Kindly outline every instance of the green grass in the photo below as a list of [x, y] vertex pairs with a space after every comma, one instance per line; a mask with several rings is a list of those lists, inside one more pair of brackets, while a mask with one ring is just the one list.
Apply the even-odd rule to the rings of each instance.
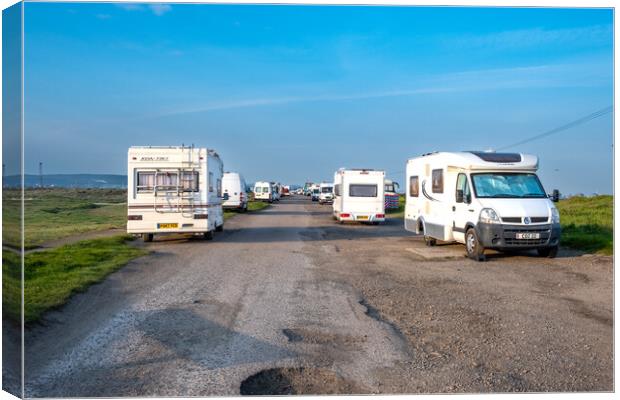
[[[91, 231], [102, 230], [114, 228], [122, 228], [126, 226], [126, 190], [106, 189], [26, 189], [24, 196], [25, 249], [34, 248], [48, 241]], [[3, 244], [19, 248], [20, 237], [19, 226], [19, 192], [15, 190], [3, 190]]]
[[606, 196], [583, 197], [574, 197], [557, 202], [557, 207], [560, 212], [562, 231], [561, 245], [585, 251], [591, 253], [596, 253], [609, 255], [613, 254], [613, 196], [605, 195]]
[[[260, 201], [250, 200], [248, 203], [248, 212], [252, 212], [259, 211], [263, 209], [268, 207], [270, 204], [266, 202]], [[224, 213], [224, 218], [225, 220], [231, 217], [240, 213], [239, 211], [233, 210], [225, 210]]]
[[[25, 321], [31, 323], [37, 321], [44, 312], [64, 304], [73, 294], [83, 291], [93, 284], [100, 281], [112, 272], [118, 269], [134, 258], [147, 254], [147, 251], [128, 245], [132, 237], [125, 235], [82, 241], [49, 250], [26, 254], [24, 275]], [[9, 251], [3, 250], [3, 313], [13, 320], [19, 320], [20, 312], [20, 278], [19, 255]]]

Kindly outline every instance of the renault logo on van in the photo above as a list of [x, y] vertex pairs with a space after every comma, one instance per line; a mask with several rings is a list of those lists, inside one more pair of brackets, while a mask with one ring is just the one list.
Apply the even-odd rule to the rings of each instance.
[[531, 222], [531, 221], [530, 217], [525, 217], [523, 221], [525, 225], [526, 224], [530, 224]]

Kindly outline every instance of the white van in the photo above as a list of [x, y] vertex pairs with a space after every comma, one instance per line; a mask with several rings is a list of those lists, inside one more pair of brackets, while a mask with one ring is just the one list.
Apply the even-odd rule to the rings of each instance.
[[241, 174], [234, 172], [225, 172], [222, 179], [223, 201], [223, 208], [237, 209], [243, 211], [247, 211], [248, 201], [248, 197], [246, 191], [246, 182]]
[[350, 221], [358, 221], [376, 223], [381, 222], [385, 220], [384, 196], [384, 184], [385, 172], [369, 169], [339, 169], [334, 176], [334, 189], [333, 212], [334, 218], [341, 222]]
[[440, 152], [428, 154], [409, 160], [406, 167], [407, 182], [405, 216], [405, 228], [409, 231], [423, 234], [428, 245], [435, 245], [436, 240], [463, 243], [470, 258], [481, 261], [485, 259], [484, 252], [485, 248], [501, 250], [536, 249], [541, 256], [553, 257], [557, 254], [560, 237], [560, 220], [558, 211], [548, 197], [536, 174], [538, 166], [538, 157], [525, 154], [478, 152]]
[[259, 200], [268, 201], [269, 203], [273, 202], [273, 187], [271, 183], [266, 181], [259, 181], [255, 183], [253, 191], [255, 200]]
[[174, 233], [185, 233], [200, 234], [210, 240], [213, 236], [213, 231], [222, 231], [224, 224], [222, 205], [222, 179], [223, 163], [215, 151], [204, 148], [184, 147], [149, 147], [130, 147], [128, 151], [128, 213], [127, 230], [128, 234], [141, 235], [146, 242], [153, 240], [155, 234]]
[[320, 204], [332, 203], [333, 201], [333, 184], [331, 183], [321, 183], [319, 186], [320, 191], [318, 200]]

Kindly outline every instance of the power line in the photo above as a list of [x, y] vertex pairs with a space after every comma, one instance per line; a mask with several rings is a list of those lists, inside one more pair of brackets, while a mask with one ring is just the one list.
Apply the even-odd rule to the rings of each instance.
[[569, 129], [605, 115], [613, 111], [613, 106], [609, 106], [581, 118], [564, 125], [545, 132], [520, 141], [513, 144], [501, 147], [495, 150], [503, 150], [521, 145], [544, 137]]

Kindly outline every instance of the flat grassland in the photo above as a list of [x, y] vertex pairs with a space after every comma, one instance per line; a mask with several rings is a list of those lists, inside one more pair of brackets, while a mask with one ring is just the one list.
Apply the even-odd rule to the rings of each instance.
[[[562, 230], [561, 245], [567, 247], [590, 253], [609, 255], [613, 254], [613, 195], [601, 195], [590, 197], [573, 197], [559, 201], [556, 205], [560, 213]], [[398, 209], [388, 210], [385, 212], [389, 218], [404, 218], [405, 197], [401, 194]]]
[[[24, 294], [25, 322], [30, 323], [37, 321], [45, 311], [63, 305], [72, 294], [85, 290], [92, 284], [98, 282], [133, 259], [145, 255], [147, 251], [130, 245], [131, 237], [123, 234], [104, 238], [78, 241], [50, 249], [27, 253], [24, 258], [25, 269]], [[126, 190], [112, 189], [65, 189], [55, 188], [26, 190], [24, 203], [25, 249], [34, 249], [49, 241], [73, 236], [88, 232], [125, 227], [127, 215], [126, 200]], [[20, 254], [13, 249], [19, 249], [20, 241], [20, 192], [6, 188], [3, 192], [3, 281], [3, 310], [6, 316], [16, 321], [20, 319], [21, 297]], [[267, 203], [249, 202], [248, 211], [255, 211], [268, 207]], [[226, 211], [225, 219], [237, 213]]]

